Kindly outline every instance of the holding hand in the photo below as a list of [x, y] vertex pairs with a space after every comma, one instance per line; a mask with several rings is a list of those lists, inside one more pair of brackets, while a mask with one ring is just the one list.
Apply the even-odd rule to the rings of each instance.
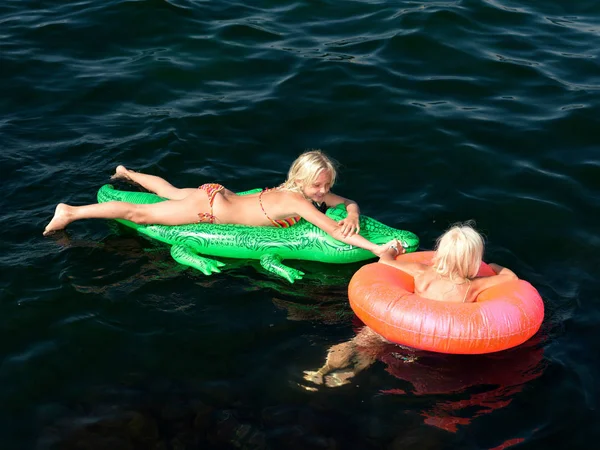
[[398, 240], [395, 239], [385, 244], [378, 247], [378, 251], [374, 253], [381, 258], [390, 259], [395, 259], [399, 255], [405, 253], [405, 249]]
[[338, 225], [341, 229], [342, 234], [345, 238], [359, 233], [360, 231], [359, 218], [359, 214], [349, 214], [346, 218], [338, 222]]

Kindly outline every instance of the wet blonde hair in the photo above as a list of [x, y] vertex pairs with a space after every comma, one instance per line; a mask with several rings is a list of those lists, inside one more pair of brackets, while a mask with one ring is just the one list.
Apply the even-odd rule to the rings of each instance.
[[474, 223], [470, 221], [462, 224], [455, 224], [442, 235], [438, 238], [432, 266], [437, 273], [454, 281], [459, 278], [463, 280], [475, 278], [479, 270], [482, 261], [484, 249], [484, 242], [483, 238], [473, 227]]
[[335, 182], [337, 175], [336, 167], [337, 163], [326, 155], [320, 150], [310, 150], [301, 154], [292, 164], [289, 170], [287, 180], [281, 186], [281, 188], [299, 192], [303, 189], [297, 184], [299, 183], [304, 186], [312, 184], [323, 171], [327, 171], [331, 176], [330, 189]]

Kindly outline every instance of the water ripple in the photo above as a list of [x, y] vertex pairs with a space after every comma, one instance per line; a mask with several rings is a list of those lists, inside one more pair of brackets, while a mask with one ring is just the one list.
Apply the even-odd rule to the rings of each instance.
[[[486, 236], [486, 258], [511, 267], [541, 291], [547, 312], [539, 348], [551, 367], [519, 392], [504, 393], [501, 412], [489, 412], [501, 426], [482, 434], [478, 412], [459, 411], [476, 426], [458, 425], [459, 433], [447, 433], [434, 445], [461, 448], [474, 442], [490, 448], [524, 435], [532, 449], [552, 441], [556, 447], [579, 448], [595, 436], [580, 424], [594, 417], [595, 337], [600, 318], [597, 278], [600, 218], [598, 141], [600, 69], [597, 47], [600, 11], [596, 0], [529, 2], [514, 0], [309, 2], [304, 0], [193, 2], [185, 0], [34, 2], [7, 0], [0, 5], [0, 160], [3, 194], [0, 198], [0, 322], [6, 359], [0, 373], [6, 393], [1, 398], [18, 449], [38, 434], [37, 405], [63, 405], [79, 428], [87, 426], [78, 405], [99, 386], [122, 386], [134, 373], [152, 382], [160, 377], [223, 387], [223, 398], [204, 397], [209, 409], [237, 409], [262, 418], [261, 404], [282, 405], [292, 396], [307, 408], [301, 415], [306, 419], [331, 390], [307, 393], [290, 390], [290, 382], [326, 355], [325, 341], [336, 344], [356, 334], [349, 318], [322, 319], [322, 300], [348, 311], [344, 288], [355, 268], [328, 268], [315, 262], [305, 283], [289, 289], [251, 264], [229, 264], [223, 274], [209, 278], [175, 264], [164, 248], [102, 220], [81, 221], [49, 239], [40, 236], [57, 203], [89, 204], [120, 162], [187, 187], [217, 181], [235, 189], [275, 185], [284, 180], [290, 162], [305, 148], [322, 148], [342, 163], [336, 192], [358, 201], [364, 214], [419, 234], [423, 249], [430, 249], [448, 224], [473, 218]], [[385, 413], [394, 404], [381, 390], [398, 392], [408, 386], [376, 364], [357, 377], [352, 399], [337, 389], [331, 412], [317, 412], [326, 421], [342, 411], [350, 424], [366, 422], [370, 425], [328, 430], [325, 446], [368, 448], [401, 445], [413, 422], [420, 428], [432, 404], [448, 404], [466, 392], [409, 398], [407, 426], [397, 427]], [[564, 398], [572, 399], [569, 417], [564, 417]], [[367, 411], [356, 404], [376, 397]], [[526, 421], [512, 422], [514, 407]], [[543, 412], [534, 407], [555, 398]], [[302, 430], [302, 424], [290, 423], [286, 429]], [[218, 442], [223, 448], [240, 443]]]

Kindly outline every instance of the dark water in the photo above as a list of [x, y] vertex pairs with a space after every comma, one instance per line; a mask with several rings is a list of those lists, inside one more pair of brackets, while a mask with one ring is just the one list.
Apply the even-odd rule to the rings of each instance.
[[[594, 0], [533, 2], [501, 0], [438, 2], [416, 1], [80, 1], [76, 2], [5, 0], [0, 6], [0, 161], [2, 169], [0, 283], [0, 436], [2, 449], [186, 449], [190, 448], [409, 449], [589, 448], [599, 441], [599, 296], [600, 162], [598, 146], [600, 123], [600, 4]], [[165, 177], [182, 187], [216, 180], [235, 190], [281, 183], [292, 160], [306, 148], [321, 148], [343, 163], [337, 192], [359, 202], [365, 214], [420, 235], [423, 250], [452, 222], [474, 219], [487, 238], [487, 260], [509, 266], [537, 287], [545, 300], [546, 316], [541, 332], [523, 347], [489, 356], [467, 357], [417, 354], [396, 347], [343, 387], [309, 389], [302, 372], [320, 367], [330, 346], [352, 339], [359, 327], [348, 307], [346, 285], [359, 265], [341, 267], [290, 261], [309, 275], [293, 286], [262, 271], [256, 263], [230, 262], [223, 274], [207, 277], [172, 262], [167, 249], [104, 221], [84, 221], [49, 239], [40, 235], [57, 202], [90, 203], [118, 164]]]

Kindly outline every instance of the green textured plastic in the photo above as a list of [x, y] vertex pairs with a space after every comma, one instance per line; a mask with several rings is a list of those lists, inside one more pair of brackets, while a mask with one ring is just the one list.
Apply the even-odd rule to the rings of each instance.
[[[171, 255], [179, 263], [196, 269], [207, 275], [218, 272], [225, 264], [205, 256], [250, 259], [259, 259], [262, 267], [274, 274], [282, 277], [292, 283], [303, 276], [303, 272], [284, 265], [281, 260], [290, 259], [317, 261], [325, 263], [353, 263], [374, 258], [373, 254], [366, 250], [349, 245], [335, 239], [317, 227], [302, 219], [290, 228], [263, 227], [229, 224], [216, 224], [200, 223], [174, 226], [154, 225], [140, 225], [124, 220], [117, 221], [134, 229], [143, 235], [171, 245]], [[409, 231], [394, 229], [364, 215], [360, 219], [361, 235], [375, 244], [383, 244], [397, 238], [409, 253], [418, 249], [419, 239], [415, 234]], [[98, 202], [123, 201], [138, 204], [157, 203], [166, 200], [150, 193], [115, 190], [112, 185], [104, 185], [98, 192]], [[341, 221], [347, 214], [343, 204], [327, 210], [326, 215], [336, 221]], [[237, 194], [242, 195], [259, 192], [259, 188]]]

